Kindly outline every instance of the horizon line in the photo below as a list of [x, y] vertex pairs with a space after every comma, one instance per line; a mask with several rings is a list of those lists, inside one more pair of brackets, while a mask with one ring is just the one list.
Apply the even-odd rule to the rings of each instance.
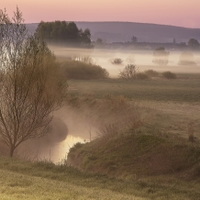
[[74, 22], [78, 22], [83, 23], [81, 22], [85, 23], [83, 22], [94, 23], [127, 23], [142, 24], [154, 25], [161, 26], [166, 26], [179, 28], [192, 29], [200, 29], [200, 26], [199, 28], [197, 27], [194, 28], [190, 27], [180, 26], [176, 25], [164, 24], [160, 24], [152, 23], [146, 22], [148, 23], [143, 22], [139, 22], [123, 21], [83, 21], [67, 20], [59, 20], [49, 21], [45, 21], [41, 20], [40, 22], [34, 22], [24, 23], [27, 24], [38, 24], [43, 21], [44, 22], [52, 22], [59, 21]]

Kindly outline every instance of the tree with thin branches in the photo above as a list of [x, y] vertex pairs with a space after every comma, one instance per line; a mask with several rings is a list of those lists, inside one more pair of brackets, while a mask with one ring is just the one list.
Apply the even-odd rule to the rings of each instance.
[[52, 119], [52, 112], [56, 109], [60, 107], [66, 90], [66, 85], [59, 73], [55, 57], [44, 42], [39, 39], [35, 36], [29, 36], [21, 13], [18, 7], [17, 7], [11, 20], [5, 10], [0, 10], [0, 92], [0, 140], [10, 148], [10, 157], [13, 157], [14, 152], [21, 143], [32, 138], [40, 137], [48, 133], [50, 123]]

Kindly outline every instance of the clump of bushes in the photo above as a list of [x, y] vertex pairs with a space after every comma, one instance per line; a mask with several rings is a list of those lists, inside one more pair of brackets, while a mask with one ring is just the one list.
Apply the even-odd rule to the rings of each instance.
[[109, 74], [107, 70], [99, 66], [94, 64], [77, 61], [69, 60], [65, 60], [67, 61], [63, 61], [60, 65], [61, 70], [68, 80], [69, 79], [101, 79], [108, 78], [109, 76]]
[[114, 58], [111, 62], [112, 64], [116, 64], [119, 65], [123, 63], [123, 60], [119, 58]]
[[176, 79], [176, 74], [173, 73], [169, 71], [165, 71], [167, 72], [163, 72], [162, 75], [164, 78], [169, 79]]
[[148, 75], [143, 72], [140, 72], [136, 74], [136, 79], [143, 80], [145, 80], [149, 78]]
[[144, 72], [148, 77], [156, 77], [160, 74], [156, 71], [151, 69], [147, 70]]

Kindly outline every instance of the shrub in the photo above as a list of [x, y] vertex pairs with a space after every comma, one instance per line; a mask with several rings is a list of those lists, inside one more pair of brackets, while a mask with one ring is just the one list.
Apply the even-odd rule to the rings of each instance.
[[137, 71], [136, 66], [132, 64], [127, 65], [121, 72], [120, 70], [119, 77], [119, 78], [126, 79], [136, 79], [136, 75]]
[[110, 62], [112, 62], [112, 64], [118, 64], [118, 65], [123, 63], [123, 60], [119, 58], [116, 58]]
[[167, 72], [163, 72], [162, 74], [164, 78], [169, 79], [176, 79], [176, 74], [173, 73], [169, 71], [165, 71]]
[[136, 79], [145, 80], [149, 78], [148, 75], [142, 72], [136, 74]]
[[108, 78], [109, 76], [109, 74], [106, 69], [103, 68], [97, 65], [92, 64], [90, 63], [86, 63], [78, 61], [74, 61], [66, 60], [60, 64], [60, 67], [62, 71], [65, 75], [67, 79], [101, 79]]
[[144, 72], [147, 76], [152, 77], [156, 77], [160, 74], [158, 72], [151, 69], [150, 69], [148, 70], [147, 70]]

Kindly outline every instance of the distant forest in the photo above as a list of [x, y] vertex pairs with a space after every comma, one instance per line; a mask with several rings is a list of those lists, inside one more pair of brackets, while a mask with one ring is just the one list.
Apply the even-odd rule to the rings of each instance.
[[47, 22], [43, 22], [43, 21], [39, 23], [37, 28], [36, 30], [36, 34], [41, 38], [46, 41], [50, 43], [61, 43], [64, 45], [70, 46], [74, 46], [91, 47], [91, 34], [89, 29], [85, 29], [84, 32], [82, 29], [78, 29], [77, 25], [73, 22], [70, 22], [68, 23], [64, 21]]

